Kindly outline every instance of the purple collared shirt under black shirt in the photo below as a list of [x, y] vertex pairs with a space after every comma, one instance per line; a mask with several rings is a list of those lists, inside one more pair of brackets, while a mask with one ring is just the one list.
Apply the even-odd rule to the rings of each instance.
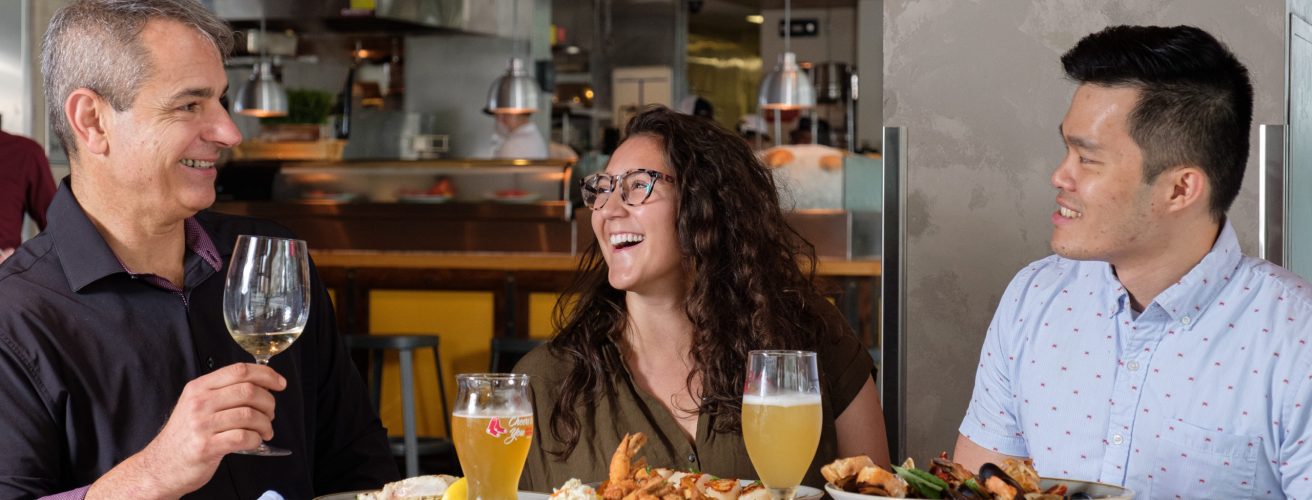
[[[130, 275], [82, 210], [65, 180], [51, 205], [47, 230], [25, 244], [0, 267], [0, 441], [0, 498], [33, 498], [65, 492], [80, 498], [88, 485], [123, 460], [145, 447], [164, 425], [187, 382], [226, 365], [253, 360], [230, 338], [221, 315], [225, 268], [239, 233], [291, 237], [286, 229], [269, 222], [202, 211], [188, 222], [183, 284], [179, 286], [154, 275]], [[225, 456], [212, 479], [188, 498], [256, 498], [269, 489], [289, 498], [308, 498], [327, 493], [373, 488], [397, 478], [396, 466], [389, 453], [385, 432], [366, 396], [365, 388], [337, 335], [327, 293], [312, 270], [313, 296], [309, 324], [291, 349], [273, 358], [270, 365], [288, 380], [288, 389], [275, 394], [277, 405], [272, 444], [293, 451], [289, 457]]]

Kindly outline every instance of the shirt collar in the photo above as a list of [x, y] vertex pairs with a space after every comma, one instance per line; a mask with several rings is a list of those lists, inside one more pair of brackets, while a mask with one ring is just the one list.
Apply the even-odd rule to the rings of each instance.
[[[126, 268], [112, 251], [102, 236], [81, 207], [71, 191], [71, 179], [67, 177], [62, 180], [48, 211], [48, 226], [46, 230], [56, 242], [55, 248], [71, 289], [77, 291], [98, 280], [114, 274], [127, 272]], [[193, 216], [184, 221], [187, 248], [198, 255], [217, 272], [222, 269], [222, 261], [212, 239]]]
[[[1227, 220], [1224, 224], [1210, 252], [1179, 281], [1158, 295], [1154, 301], [1173, 319], [1181, 322], [1188, 326], [1212, 304], [1229, 281], [1242, 259], [1242, 252], [1231, 223]], [[1185, 317], [1192, 318], [1186, 321]]]
[[[1188, 329], [1195, 321], [1215, 300], [1229, 280], [1242, 259], [1242, 252], [1231, 223], [1227, 220], [1223, 225], [1214, 245], [1207, 255], [1177, 282], [1158, 295], [1151, 304], [1145, 307], [1144, 314], [1156, 306], [1173, 320], [1181, 322], [1183, 328]], [[1116, 314], [1130, 307], [1129, 296], [1109, 263], [1101, 262], [1104, 282], [1108, 284], [1108, 299], [1112, 304], [1111, 313]]]

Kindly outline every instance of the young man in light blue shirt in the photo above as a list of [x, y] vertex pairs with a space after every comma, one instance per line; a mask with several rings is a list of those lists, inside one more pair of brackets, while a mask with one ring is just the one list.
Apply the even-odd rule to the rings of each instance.
[[1123, 484], [1142, 498], [1312, 498], [1312, 434], [1312, 390], [1312, 285], [1278, 266], [1242, 254], [1226, 212], [1239, 191], [1248, 153], [1253, 96], [1247, 70], [1220, 42], [1199, 28], [1118, 26], [1085, 37], [1061, 59], [1068, 76], [1079, 83], [1059, 131], [1068, 151], [1051, 178], [1057, 191], [1051, 246], [1056, 254], [1021, 269], [1002, 298], [983, 346], [972, 399], [955, 449], [956, 459], [971, 468], [1009, 456], [1032, 457], [1041, 475]]

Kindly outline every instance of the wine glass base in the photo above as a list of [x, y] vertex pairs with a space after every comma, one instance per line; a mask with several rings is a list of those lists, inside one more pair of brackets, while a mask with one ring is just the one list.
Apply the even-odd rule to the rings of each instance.
[[782, 488], [772, 488], [767, 486], [767, 490], [773, 500], [794, 500], [797, 489], [797, 486]]
[[240, 450], [233, 453], [256, 456], [288, 456], [292, 454], [292, 452], [288, 450], [280, 448], [268, 446], [266, 443], [261, 443], [259, 447], [248, 450]]

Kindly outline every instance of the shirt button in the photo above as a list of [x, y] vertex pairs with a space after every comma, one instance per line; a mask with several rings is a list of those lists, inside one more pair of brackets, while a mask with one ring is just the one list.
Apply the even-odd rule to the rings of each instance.
[[1122, 435], [1118, 434], [1114, 434], [1112, 438], [1112, 443], [1116, 445], [1120, 445], [1124, 443], [1124, 439]]
[[212, 369], [213, 369], [214, 365], [214, 361], [213, 357], [207, 357], [206, 360], [206, 364], [207, 368]]
[[696, 457], [695, 453], [690, 452], [687, 456], [687, 459], [689, 463], [695, 463], [696, 461]]
[[1192, 320], [1191, 317], [1186, 315], [1182, 317], [1180, 321], [1183, 325], [1187, 325], [1191, 324]]
[[1133, 372], [1138, 370], [1139, 368], [1139, 363], [1136, 361], [1131, 361], [1127, 363], [1126, 367], [1129, 371]]

